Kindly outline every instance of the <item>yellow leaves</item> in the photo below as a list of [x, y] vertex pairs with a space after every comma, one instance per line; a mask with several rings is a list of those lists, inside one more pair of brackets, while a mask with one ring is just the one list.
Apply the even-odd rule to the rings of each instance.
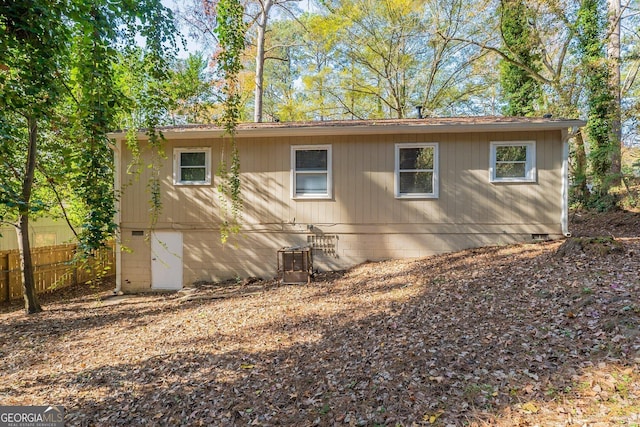
[[253, 364], [241, 364], [240, 367], [242, 369], [249, 369], [249, 370], [254, 368], [256, 366]]
[[438, 410], [438, 411], [432, 414], [427, 413], [424, 415], [422, 420], [431, 424], [434, 424], [440, 417], [444, 412], [443, 410]]
[[526, 413], [530, 414], [534, 414], [538, 412], [540, 408], [532, 401], [528, 401], [530, 402], [525, 403], [521, 406], [521, 410]]

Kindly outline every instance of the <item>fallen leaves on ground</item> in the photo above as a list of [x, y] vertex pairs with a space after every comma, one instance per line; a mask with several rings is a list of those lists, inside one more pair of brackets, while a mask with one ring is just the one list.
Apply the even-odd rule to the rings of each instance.
[[[614, 236], [622, 249], [595, 255], [579, 245], [558, 253], [562, 241], [474, 249], [428, 258], [362, 264], [346, 272], [320, 274], [310, 286], [282, 286], [272, 281], [220, 286], [205, 284], [179, 294], [148, 294], [101, 300], [91, 296], [49, 303], [42, 314], [26, 316], [19, 310], [0, 314], [0, 405], [60, 404], [65, 407], [67, 425], [364, 425], [421, 425], [586, 426], [640, 424], [640, 276], [640, 239], [631, 226], [624, 237]], [[594, 227], [594, 237], [603, 229]]]

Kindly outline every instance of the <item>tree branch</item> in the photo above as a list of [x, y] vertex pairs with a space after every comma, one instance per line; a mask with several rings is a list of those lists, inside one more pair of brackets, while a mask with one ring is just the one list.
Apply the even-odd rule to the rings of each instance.
[[507, 62], [519, 67], [526, 71], [536, 80], [544, 84], [553, 85], [553, 81], [543, 76], [536, 71], [530, 67], [520, 62], [513, 59], [508, 55], [496, 47], [490, 46], [484, 43], [474, 41], [456, 37], [448, 37], [439, 32], [438, 34], [443, 38], [456, 41], [468, 43], [479, 47], [486, 50], [494, 53], [498, 55]]
[[58, 204], [62, 210], [63, 216], [67, 224], [76, 238], [79, 239], [78, 233], [76, 231], [73, 225], [72, 225], [68, 216], [61, 197], [58, 192], [55, 186], [53, 179], [49, 177], [45, 170], [38, 163], [37, 167], [40, 172], [44, 175], [47, 182], [57, 198]]

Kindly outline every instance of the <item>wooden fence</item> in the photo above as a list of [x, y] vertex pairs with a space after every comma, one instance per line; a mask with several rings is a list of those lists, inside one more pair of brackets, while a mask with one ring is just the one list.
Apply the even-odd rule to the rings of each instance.
[[[112, 245], [96, 251], [94, 255], [85, 260], [76, 257], [77, 244], [61, 245], [33, 248], [32, 253], [36, 291], [39, 294], [85, 282], [98, 278], [115, 275], [114, 249]], [[0, 301], [9, 301], [23, 297], [19, 253], [17, 249], [7, 251], [0, 251]]]

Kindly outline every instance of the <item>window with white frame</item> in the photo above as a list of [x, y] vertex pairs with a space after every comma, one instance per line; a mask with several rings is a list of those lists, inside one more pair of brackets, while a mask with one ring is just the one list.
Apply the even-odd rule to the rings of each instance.
[[395, 196], [399, 198], [438, 198], [438, 143], [402, 143], [395, 145]]
[[174, 148], [174, 159], [173, 180], [175, 185], [207, 185], [211, 183], [211, 148], [193, 147], [183, 148]]
[[508, 142], [490, 142], [490, 180], [493, 182], [536, 182], [536, 161], [535, 159], [536, 149], [534, 141], [512, 141]]
[[331, 145], [301, 145], [291, 147], [292, 195], [293, 198], [332, 198], [332, 166]]

